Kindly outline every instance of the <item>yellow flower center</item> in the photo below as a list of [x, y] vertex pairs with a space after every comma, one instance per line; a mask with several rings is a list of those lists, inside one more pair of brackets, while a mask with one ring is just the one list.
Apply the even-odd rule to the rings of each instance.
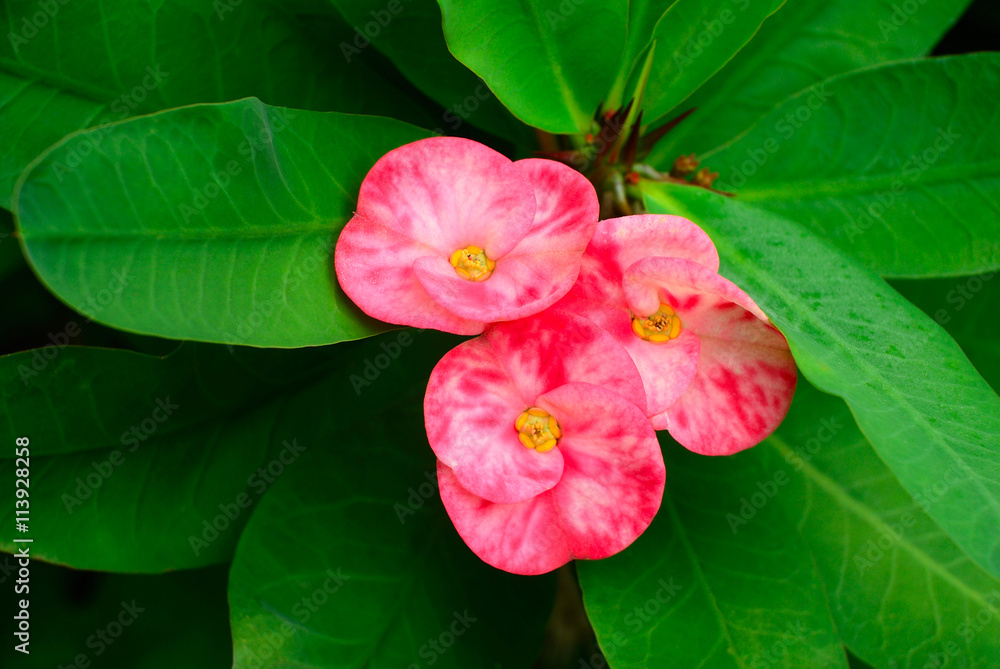
[[518, 432], [519, 439], [526, 448], [535, 450], [539, 452], [546, 452], [555, 447], [561, 435], [561, 430], [556, 419], [540, 408], [531, 407], [519, 415], [515, 423], [515, 428]]
[[490, 277], [495, 267], [495, 261], [488, 259], [481, 248], [470, 245], [463, 249], [456, 250], [449, 260], [459, 276], [472, 281], [483, 281]]
[[633, 315], [632, 322], [632, 329], [635, 335], [642, 339], [655, 344], [662, 344], [676, 338], [681, 333], [681, 322], [672, 307], [665, 303], [661, 303], [659, 309], [651, 315], [644, 318]]

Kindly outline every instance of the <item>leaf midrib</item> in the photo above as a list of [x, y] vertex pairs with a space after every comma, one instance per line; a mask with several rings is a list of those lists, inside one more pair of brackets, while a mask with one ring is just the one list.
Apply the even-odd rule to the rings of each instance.
[[0, 57], [0, 68], [8, 74], [16, 78], [46, 86], [87, 101], [103, 106], [121, 94], [101, 87], [53, 74], [52, 72], [39, 69], [18, 61], [13, 61], [8, 58]]
[[[804, 459], [796, 459], [803, 465], [803, 469], [811, 481], [836, 499], [839, 504], [867, 524], [877, 529], [884, 529], [890, 526], [877, 514], [866, 505], [856, 499], [839, 483], [821, 471], [810, 462]], [[963, 581], [946, 569], [923, 550], [912, 543], [907, 536], [899, 536], [895, 542], [900, 545], [928, 570], [950, 584], [969, 598], [985, 605], [989, 603], [982, 594], [971, 588]], [[764, 441], [770, 444], [786, 458], [796, 455], [796, 451], [778, 434], [773, 434]], [[862, 443], [868, 443], [866, 439]]]
[[[815, 320], [810, 317], [811, 312], [807, 305], [791, 291], [785, 291], [783, 286], [772, 280], [767, 273], [758, 272], [752, 263], [743, 263], [749, 273], [755, 276], [757, 280], [772, 290], [772, 294], [784, 295], [789, 303], [801, 308], [797, 310], [804, 320], [813, 326], [814, 331], [825, 333], [832, 341], [838, 344], [840, 348], [855, 365], [869, 372], [869, 378], [879, 379], [882, 383], [881, 391], [896, 400], [895, 406], [902, 408], [932, 441], [938, 444], [955, 464], [965, 466], [964, 461], [938, 431], [933, 430], [919, 411], [897, 393], [895, 384], [887, 382], [886, 377], [874, 372], [875, 368], [865, 359], [854, 354], [854, 347], [847, 347], [836, 331], [830, 328], [827, 321]], [[995, 515], [1000, 515], [1000, 500], [995, 499], [979, 478], [972, 478], [971, 482], [983, 495], [993, 508]], [[732, 254], [736, 249], [718, 234], [713, 240], [717, 245], [721, 242]], [[859, 427], [864, 434], [864, 430], [859, 422]], [[735, 253], [736, 257], [742, 257], [740, 253]]]
[[[823, 196], [856, 195], [888, 190], [900, 176], [900, 172], [887, 172], [882, 174], [849, 177], [849, 179], [816, 181], [804, 180], [794, 180], [782, 181], [770, 187], [756, 188], [752, 186], [740, 191], [739, 198], [745, 201], [768, 201], [778, 199], [802, 201], [803, 200], [822, 200]], [[968, 181], [973, 177], [988, 178], [992, 176], [1000, 176], [1000, 158], [978, 162], [970, 162], [933, 168], [927, 174], [911, 184], [912, 188], [922, 185]]]

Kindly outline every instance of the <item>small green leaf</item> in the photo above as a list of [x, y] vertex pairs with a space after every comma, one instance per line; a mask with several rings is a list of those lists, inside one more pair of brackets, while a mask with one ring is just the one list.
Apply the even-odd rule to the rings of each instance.
[[909, 493], [917, 496], [939, 484], [945, 475], [952, 481], [928, 513], [964, 551], [995, 575], [1000, 574], [1000, 437], [1000, 399], [982, 379], [954, 341], [942, 329], [873, 274], [797, 224], [760, 209], [692, 187], [647, 184], [647, 203], [652, 211], [685, 215], [708, 231], [722, 258], [722, 274], [748, 292], [788, 339], [799, 368], [818, 388], [845, 398], [863, 432]]
[[738, 193], [739, 199], [804, 223], [883, 275], [911, 277], [970, 274], [1000, 268], [1000, 128], [998, 109], [981, 101], [1000, 97], [1000, 55], [989, 53], [892, 64], [839, 76], [785, 100], [740, 139], [701, 158], [721, 175], [716, 187]]
[[530, 125], [555, 133], [586, 132], [599, 105], [606, 97], [618, 69], [625, 43], [628, 8], [626, 0], [613, 0], [582, 5], [581, 0], [568, 0], [560, 4], [533, 0], [439, 0], [443, 12], [445, 37], [451, 51], [458, 59], [484, 79], [496, 95], [514, 115]]
[[[49, 289], [80, 312], [111, 327], [164, 337], [256, 346], [297, 347], [325, 344], [368, 336], [386, 328], [361, 313], [339, 289], [331, 264], [336, 235], [353, 213], [361, 180], [376, 160], [391, 149], [426, 136], [425, 131], [385, 118], [288, 110], [249, 99], [226, 104], [185, 107], [70, 136], [40, 157], [22, 176], [16, 198], [17, 217], [29, 261]], [[73, 153], [83, 141], [94, 147], [90, 157], [75, 163]]]
[[947, 476], [914, 499], [904, 491], [855, 425], [848, 407], [840, 399], [820, 393], [803, 381], [797, 392], [791, 413], [777, 433], [753, 450], [754, 462], [749, 463], [763, 479], [787, 471], [792, 481], [774, 500], [790, 514], [811, 549], [825, 582], [838, 632], [851, 651], [875, 667], [938, 667], [951, 665], [982, 669], [993, 667], [1000, 654], [1000, 582], [973, 563], [924, 512], [938, 504], [938, 492], [949, 484]]
[[388, 669], [429, 666], [466, 669], [530, 666], [540, 647], [545, 623], [552, 611], [555, 576], [526, 577], [507, 574], [480, 561], [459, 539], [438, 498], [435, 458], [427, 445], [419, 400], [343, 428], [333, 449], [318, 448], [303, 456], [301, 465], [273, 485], [242, 536], [231, 570], [230, 597], [236, 668], [289, 666]]
[[[850, 0], [791, 0], [765, 22], [753, 40], [687, 101], [686, 108], [697, 107], [696, 114], [664, 138], [650, 158], [651, 164], [667, 170], [678, 155], [694, 152], [701, 154], [730, 140], [751, 126], [782, 100], [829, 77], [881, 63], [926, 55], [954, 22], [961, 16], [971, 0], [925, 0], [913, 11], [906, 11], [898, 0], [876, 0], [869, 2]], [[745, 5], [748, 0], [737, 0], [738, 5]]]
[[[678, 666], [711, 669], [742, 669], [746, 667], [847, 667], [844, 651], [837, 638], [827, 605], [823, 585], [806, 546], [779, 507], [766, 504], [790, 482], [786, 474], [760, 480], [746, 453], [720, 459], [691, 454], [662, 434], [667, 461], [668, 487], [660, 511], [649, 529], [627, 550], [603, 561], [577, 562], [586, 608], [604, 654], [615, 669]], [[748, 522], [742, 518], [748, 506], [755, 516]]]

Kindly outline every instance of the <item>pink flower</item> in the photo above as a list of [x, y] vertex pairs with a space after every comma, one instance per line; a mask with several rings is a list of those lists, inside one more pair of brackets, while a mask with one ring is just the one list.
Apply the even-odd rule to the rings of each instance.
[[796, 368], [786, 341], [749, 296], [718, 274], [719, 258], [711, 239], [693, 223], [678, 216], [642, 215], [600, 221], [587, 251], [577, 284], [557, 307], [589, 318], [612, 334], [630, 353], [642, 376], [653, 427], [668, 430], [677, 441], [692, 451], [708, 455], [729, 455], [757, 444], [778, 426], [788, 410], [797, 380]]
[[549, 572], [574, 558], [599, 559], [621, 551], [644, 531], [660, 506], [666, 473], [658, 442], [646, 414], [642, 381], [628, 353], [607, 334], [584, 318], [548, 311], [545, 316], [490, 327], [483, 336], [463, 343], [444, 356], [432, 373], [424, 400], [425, 420], [430, 445], [439, 459], [438, 476], [442, 500], [459, 534], [477, 555], [493, 566], [522, 575]]
[[599, 206], [594, 188], [581, 174], [553, 160], [528, 159], [515, 162], [481, 144], [467, 139], [438, 137], [415, 142], [389, 152], [376, 163], [362, 183], [356, 213], [341, 232], [334, 257], [338, 281], [347, 295], [367, 314], [383, 321], [468, 335], [481, 333], [486, 324], [519, 319], [545, 310], [569, 291], [577, 276], [582, 256], [597, 221]]

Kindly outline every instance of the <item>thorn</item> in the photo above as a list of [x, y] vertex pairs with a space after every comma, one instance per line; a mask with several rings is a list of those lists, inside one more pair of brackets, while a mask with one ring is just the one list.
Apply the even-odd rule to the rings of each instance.
[[698, 108], [691, 108], [679, 116], [673, 119], [644, 137], [640, 148], [644, 155], [653, 148], [658, 141], [696, 110]]

